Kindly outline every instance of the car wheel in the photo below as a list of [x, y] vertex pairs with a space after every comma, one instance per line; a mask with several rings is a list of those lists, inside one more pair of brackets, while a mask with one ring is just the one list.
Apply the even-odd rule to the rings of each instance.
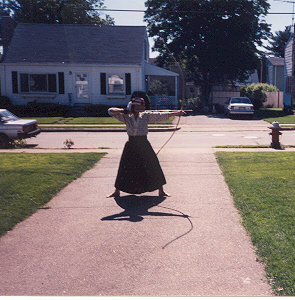
[[6, 135], [2, 134], [0, 136], [0, 148], [8, 148], [10, 144], [10, 143], [9, 139]]

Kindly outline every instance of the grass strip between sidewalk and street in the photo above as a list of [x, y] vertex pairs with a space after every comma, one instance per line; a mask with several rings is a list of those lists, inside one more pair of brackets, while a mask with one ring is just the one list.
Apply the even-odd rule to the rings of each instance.
[[[43, 127], [47, 125], [54, 126], [54, 125], [59, 127], [65, 125], [68, 127], [72, 125], [77, 126], [104, 126], [125, 126], [125, 125], [113, 117], [31, 117], [25, 119], [36, 119], [41, 126], [39, 127]], [[255, 112], [255, 118], [261, 119], [271, 124], [272, 122], [276, 121], [282, 124], [295, 124], [295, 115], [288, 115], [281, 109], [263, 108]], [[170, 117], [169, 120], [157, 123], [155, 124], [164, 125], [173, 125], [173, 121], [176, 117]]]
[[[117, 126], [117, 128], [126, 128], [125, 124], [112, 117], [67, 117], [69, 118], [61, 117], [32, 117], [28, 119], [36, 119], [41, 128], [51, 128], [55, 126], [59, 128], [69, 128], [71, 125], [75, 128], [79, 127], [83, 128], [96, 127], [104, 127], [111, 126], [111, 128], [116, 128], [113, 126]], [[157, 126], [157, 124], [162, 126], [165, 125], [168, 127], [173, 125], [172, 121], [176, 118], [172, 116], [169, 120], [160, 122], [155, 124], [149, 124], [149, 127], [153, 127]], [[45, 127], [49, 125], [51, 127]]]
[[31, 117], [29, 118], [24, 118], [27, 119], [35, 119], [37, 120], [39, 124], [53, 124], [57, 125], [64, 124], [123, 124], [116, 119], [112, 117]]
[[0, 153], [0, 161], [1, 159], [0, 170], [1, 175], [0, 184], [0, 236], [10, 230], [19, 222], [31, 215], [37, 210], [41, 208], [55, 196], [58, 192], [72, 181], [78, 178], [87, 170], [91, 169], [106, 153], [60, 153], [52, 154], [39, 153], [35, 154], [25, 153]]
[[295, 180], [295, 152], [277, 152], [273, 153], [261, 152], [257, 153], [249, 152], [216, 152], [216, 155], [234, 200], [234, 202], [241, 215], [243, 224], [250, 235], [253, 243], [257, 249], [257, 254], [262, 263], [264, 263], [268, 279], [276, 295], [283, 296], [295, 296], [295, 196], [294, 192]]

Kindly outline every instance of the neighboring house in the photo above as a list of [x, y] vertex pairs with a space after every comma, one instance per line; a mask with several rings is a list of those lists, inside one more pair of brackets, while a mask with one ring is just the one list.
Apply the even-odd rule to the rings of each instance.
[[294, 49], [293, 36], [292, 36], [287, 43], [285, 49], [284, 73], [284, 95], [283, 97], [284, 109], [288, 110], [292, 110], [293, 108], [293, 104], [295, 101], [295, 87], [292, 88], [293, 83], [294, 65], [294, 58], [293, 53]]
[[[81, 105], [97, 104], [109, 106], [120, 106], [127, 105], [133, 92], [138, 91], [148, 92], [149, 80], [154, 76], [165, 76], [174, 82], [172, 94], [168, 97], [161, 99], [161, 106], [178, 107], [178, 74], [149, 64], [149, 45], [146, 28], [142, 26], [108, 26], [88, 25], [18, 24], [13, 29], [11, 17], [2, 17], [2, 28], [5, 32], [4, 53], [0, 64], [1, 80], [1, 95], [9, 98], [14, 105], [25, 105], [30, 102], [51, 103], [57, 103], [65, 105]], [[155, 102], [151, 105], [155, 107]]]
[[[219, 104], [223, 106], [227, 100], [231, 97], [240, 96], [240, 87], [247, 84], [255, 83], [255, 84], [259, 83], [258, 73], [256, 69], [255, 72], [249, 76], [250, 77], [243, 82], [235, 82], [234, 85], [230, 84], [221, 85], [217, 85], [213, 86], [212, 91], [210, 95], [210, 100], [212, 104]], [[200, 87], [196, 86], [193, 81], [186, 81], [186, 72], [185, 68], [180, 71], [178, 66], [175, 64], [169, 66], [169, 69], [174, 72], [179, 74], [179, 97], [182, 98], [187, 99], [200, 98]], [[151, 58], [150, 61], [151, 64], [156, 64], [156, 58]], [[181, 75], [183, 74], [184, 80]]]
[[284, 58], [271, 57], [266, 59], [266, 83], [269, 84], [276, 86], [280, 91], [284, 91]]
[[[235, 82], [234, 85], [230, 84], [218, 85], [213, 86], [212, 91], [210, 95], [210, 100], [212, 104], [217, 104], [224, 105], [227, 100], [231, 97], [240, 96], [240, 87], [247, 84], [255, 83], [255, 84], [259, 83], [258, 73], [256, 69], [255, 72], [250, 75], [244, 82]], [[200, 97], [200, 88], [195, 85], [193, 81], [185, 81], [185, 86], [184, 91], [185, 99], [196, 98]], [[173, 65], [169, 67], [173, 71], [180, 74], [179, 67]], [[179, 89], [181, 93], [183, 84], [181, 78], [180, 79]], [[186, 75], [186, 71], [182, 70], [185, 78]]]
[[258, 73], [256, 69], [255, 72], [250, 75], [244, 82], [235, 82], [234, 85], [230, 84], [224, 85], [217, 85], [213, 87], [211, 95], [211, 99], [212, 103], [217, 104], [224, 105], [227, 100], [232, 97], [239, 97], [240, 95], [240, 90], [241, 86], [248, 84], [254, 83], [255, 84], [259, 83]]

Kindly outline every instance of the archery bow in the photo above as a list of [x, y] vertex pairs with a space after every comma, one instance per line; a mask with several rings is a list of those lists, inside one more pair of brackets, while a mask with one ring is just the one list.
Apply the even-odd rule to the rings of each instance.
[[[161, 35], [159, 30], [159, 36], [168, 52], [172, 58], [179, 69], [181, 77], [182, 77], [182, 99], [181, 110], [183, 110], [183, 106], [185, 93], [185, 81], [184, 77], [183, 72], [179, 63], [171, 52], [162, 36]], [[157, 156], [159, 153], [166, 145], [171, 139], [175, 133], [178, 128], [178, 126], [180, 122], [181, 115], [179, 115], [178, 118], [178, 120], [175, 128], [171, 135], [168, 139], [161, 147], [156, 154]]]

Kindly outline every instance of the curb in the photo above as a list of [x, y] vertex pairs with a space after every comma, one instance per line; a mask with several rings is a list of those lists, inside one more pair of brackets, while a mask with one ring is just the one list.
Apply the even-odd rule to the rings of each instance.
[[288, 131], [295, 130], [295, 128], [293, 127], [281, 127], [280, 131]]

